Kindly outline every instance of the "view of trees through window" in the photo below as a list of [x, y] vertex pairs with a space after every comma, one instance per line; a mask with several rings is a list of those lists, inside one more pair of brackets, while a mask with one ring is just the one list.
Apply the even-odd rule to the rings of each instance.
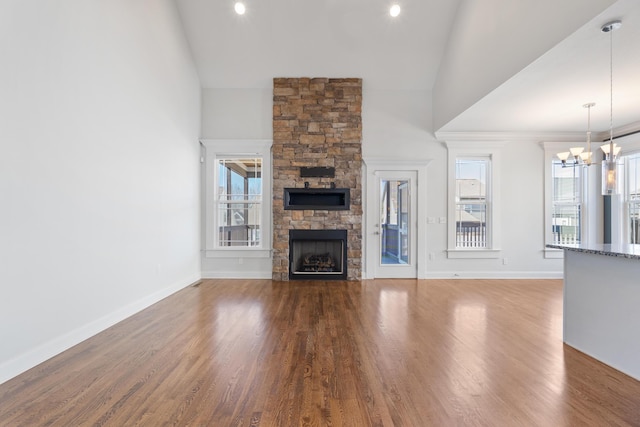
[[217, 218], [219, 234], [219, 246], [259, 246], [260, 242], [262, 194], [262, 162], [260, 158], [231, 158], [229, 159], [218, 159], [218, 187], [217, 192], [218, 214]]

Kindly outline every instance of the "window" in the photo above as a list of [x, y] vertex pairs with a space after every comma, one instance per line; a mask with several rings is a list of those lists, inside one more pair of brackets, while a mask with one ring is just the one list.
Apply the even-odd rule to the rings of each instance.
[[585, 184], [583, 179], [585, 168], [584, 166], [571, 166], [563, 167], [560, 160], [552, 160], [551, 168], [552, 172], [551, 221], [550, 223], [552, 239], [550, 243], [559, 244], [577, 244], [581, 242], [582, 238], [583, 187]]
[[261, 242], [262, 217], [261, 213], [262, 203], [262, 157], [231, 157], [231, 158], [217, 158], [218, 182], [216, 198], [218, 206], [217, 222], [218, 232], [217, 245], [221, 247], [230, 246], [259, 247]]
[[[206, 153], [206, 160], [204, 172], [205, 184], [205, 229], [206, 235], [205, 244], [207, 257], [215, 257], [240, 256], [244, 257], [266, 257], [271, 247], [271, 156], [270, 152], [271, 141], [242, 140], [238, 141], [204, 140], [202, 144]], [[241, 256], [238, 251], [246, 251]]]
[[495, 186], [500, 182], [500, 164], [502, 143], [481, 141], [474, 142], [455, 141], [447, 142], [448, 156], [448, 258], [500, 258], [500, 195]]
[[[577, 244], [588, 241], [589, 237], [597, 234], [596, 214], [594, 213], [595, 205], [590, 207], [589, 203], [595, 204], [595, 199], [588, 200], [589, 188], [595, 189], [597, 185], [597, 166], [569, 165], [563, 167], [561, 162], [557, 157], [557, 153], [567, 151], [571, 147], [580, 146], [582, 142], [543, 142], [545, 153], [545, 219], [545, 234], [544, 238], [545, 244]], [[564, 252], [560, 249], [544, 248], [544, 258], [562, 258]], [[593, 223], [589, 224], [589, 216]]]
[[488, 199], [487, 195], [488, 173], [490, 166], [490, 158], [456, 158], [456, 167], [455, 226], [456, 232], [455, 247], [459, 249], [466, 248], [480, 248], [485, 249], [489, 247], [487, 239], [487, 227]]
[[610, 238], [612, 243], [633, 244], [640, 244], [640, 132], [630, 132], [626, 135], [615, 138], [617, 143], [622, 149], [617, 168], [617, 177], [618, 193], [610, 196]]
[[640, 153], [636, 153], [624, 157], [625, 186], [624, 197], [624, 209], [625, 217], [624, 219], [626, 235], [624, 242], [632, 244], [640, 244]]
[[380, 179], [380, 196], [381, 204], [380, 208], [381, 246], [382, 255], [381, 264], [405, 264], [409, 263], [409, 224], [410, 204], [409, 180], [394, 180]]

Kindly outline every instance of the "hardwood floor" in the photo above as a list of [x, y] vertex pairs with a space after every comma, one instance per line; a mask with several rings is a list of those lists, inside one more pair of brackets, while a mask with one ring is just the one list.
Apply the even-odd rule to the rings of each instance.
[[273, 282], [266, 280], [203, 280], [0, 386], [0, 426], [365, 426], [640, 426], [640, 383], [562, 344], [562, 285], [560, 280], [381, 280], [357, 282]]

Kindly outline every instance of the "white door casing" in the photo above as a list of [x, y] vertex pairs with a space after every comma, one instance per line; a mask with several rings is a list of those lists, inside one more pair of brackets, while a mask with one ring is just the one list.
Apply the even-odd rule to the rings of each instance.
[[[367, 279], [378, 278], [426, 278], [426, 256], [427, 252], [426, 235], [426, 170], [429, 160], [419, 161], [413, 161], [378, 159], [364, 159], [365, 171], [365, 215], [363, 251], [364, 264], [363, 273], [363, 278]], [[409, 258], [407, 264], [381, 264], [381, 243], [382, 231], [380, 223], [381, 185], [382, 180], [400, 180], [409, 182], [410, 203], [409, 220]]]

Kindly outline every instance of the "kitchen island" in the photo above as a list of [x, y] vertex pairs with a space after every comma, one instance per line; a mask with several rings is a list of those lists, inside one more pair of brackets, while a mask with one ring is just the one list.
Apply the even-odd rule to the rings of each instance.
[[548, 248], [564, 249], [564, 280], [563, 339], [565, 343], [635, 378], [640, 380], [640, 245], [580, 244], [582, 245], [547, 245]]

